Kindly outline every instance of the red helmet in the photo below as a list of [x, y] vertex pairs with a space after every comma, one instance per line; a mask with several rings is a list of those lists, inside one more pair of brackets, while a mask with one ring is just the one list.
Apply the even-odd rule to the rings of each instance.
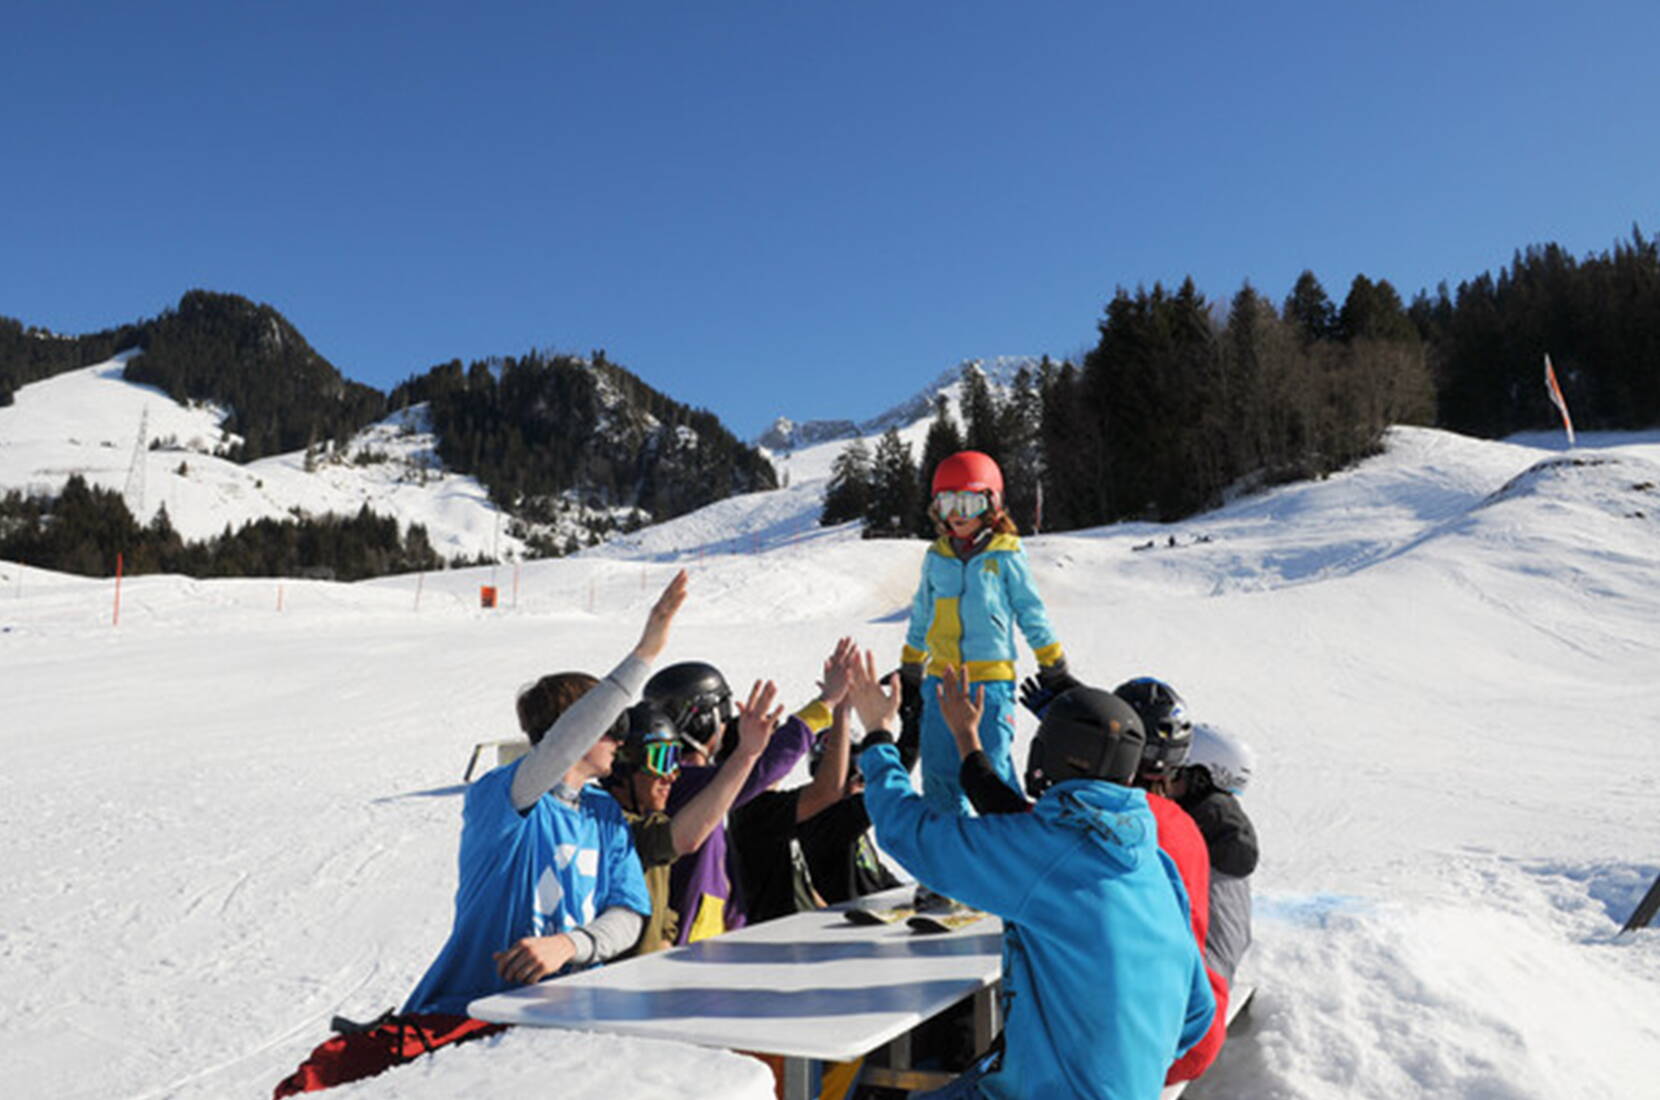
[[1003, 493], [1003, 477], [997, 464], [990, 456], [978, 451], [964, 450], [941, 460], [933, 475], [931, 493], [966, 490], [991, 492], [995, 504], [1000, 503]]

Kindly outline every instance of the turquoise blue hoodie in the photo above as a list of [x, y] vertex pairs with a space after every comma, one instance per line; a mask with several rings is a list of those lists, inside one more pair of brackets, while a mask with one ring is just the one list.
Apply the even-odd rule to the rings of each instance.
[[1190, 926], [1187, 896], [1173, 863], [1158, 849], [1156, 825], [1143, 792], [1102, 781], [1074, 780], [1055, 785], [1029, 813], [970, 818], [942, 815], [923, 806], [891, 743], [866, 749], [859, 762], [866, 778], [865, 799], [882, 848], [930, 888], [1005, 919], [1003, 978], [1006, 1047], [1000, 1068], [979, 1083], [982, 1095], [999, 1099], [1067, 1097], [1145, 1100], [1159, 1096], [1170, 1063], [1205, 1035], [1216, 1006]]

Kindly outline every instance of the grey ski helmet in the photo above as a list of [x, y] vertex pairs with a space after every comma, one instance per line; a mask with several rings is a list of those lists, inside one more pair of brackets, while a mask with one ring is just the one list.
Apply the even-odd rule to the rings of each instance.
[[1025, 778], [1026, 792], [1037, 799], [1053, 784], [1072, 779], [1099, 779], [1127, 785], [1134, 777], [1141, 758], [1145, 739], [1139, 717], [1130, 705], [1105, 690], [1080, 685], [1067, 690], [1048, 704], [1029, 750]]
[[1192, 742], [1193, 726], [1184, 701], [1171, 685], [1157, 678], [1144, 676], [1127, 681], [1116, 688], [1113, 693], [1133, 707], [1141, 720], [1146, 739], [1140, 771], [1141, 775], [1156, 777], [1171, 773], [1185, 762]]
[[1193, 743], [1188, 759], [1188, 766], [1205, 770], [1216, 788], [1237, 796], [1244, 794], [1250, 782], [1254, 765], [1254, 754], [1247, 744], [1230, 734], [1204, 723], [1194, 725]]
[[677, 731], [689, 746], [712, 758], [717, 753], [721, 732], [733, 717], [731, 689], [720, 671], [708, 663], [692, 661], [668, 666], [655, 674], [645, 685], [643, 697], [657, 705], [668, 715]]

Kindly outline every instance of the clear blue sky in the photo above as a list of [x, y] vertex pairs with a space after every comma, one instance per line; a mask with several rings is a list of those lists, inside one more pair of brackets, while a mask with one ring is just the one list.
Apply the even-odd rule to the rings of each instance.
[[93, 3], [24, 1], [7, 4], [0, 43], [0, 314], [73, 333], [156, 315], [192, 286], [237, 293], [278, 307], [347, 376], [382, 389], [447, 358], [600, 348], [672, 397], [711, 409], [747, 438], [776, 416], [871, 416], [964, 358], [1083, 351], [1114, 288], [1192, 277], [1209, 297], [1229, 297], [1247, 280], [1278, 301], [1305, 267], [1340, 301], [1356, 272], [1392, 281], [1404, 296], [1501, 267], [1521, 245], [1555, 240], [1577, 255], [1606, 250], [1634, 225], [1660, 233], [1660, 3], [1391, 3], [827, 2], [353, 3]]

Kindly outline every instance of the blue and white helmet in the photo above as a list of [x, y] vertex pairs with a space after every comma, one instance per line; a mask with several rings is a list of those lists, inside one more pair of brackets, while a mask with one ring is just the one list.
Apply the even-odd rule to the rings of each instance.
[[1146, 736], [1140, 772], [1143, 777], [1157, 777], [1171, 773], [1185, 762], [1191, 742], [1193, 726], [1183, 699], [1170, 684], [1154, 677], [1144, 676], [1125, 681], [1113, 693], [1134, 708], [1141, 720]]
[[1236, 796], [1242, 796], [1250, 782], [1254, 766], [1254, 754], [1248, 745], [1233, 735], [1204, 723], [1196, 723], [1193, 729], [1193, 736], [1187, 762], [1189, 766], [1203, 768], [1209, 775], [1214, 786]]

